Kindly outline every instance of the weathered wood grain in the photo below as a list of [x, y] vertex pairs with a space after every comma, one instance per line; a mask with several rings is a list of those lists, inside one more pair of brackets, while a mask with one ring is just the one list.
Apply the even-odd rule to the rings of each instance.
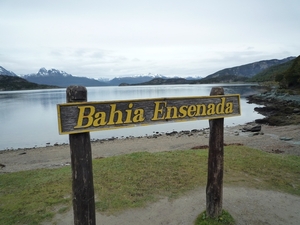
[[[217, 218], [222, 213], [223, 193], [223, 178], [224, 156], [224, 118], [217, 119], [209, 120], [210, 129], [209, 144], [208, 169], [207, 181], [206, 192], [206, 211], [207, 215], [211, 218]], [[224, 93], [223, 88], [216, 87], [211, 89], [211, 95], [223, 95]]]
[[[163, 98], [149, 99], [133, 100], [109, 102], [95, 102], [77, 103], [61, 104], [57, 105], [59, 128], [60, 134], [66, 134], [90, 131], [97, 131], [97, 130], [136, 125], [147, 125], [153, 123], [162, 123], [172, 121], [182, 121], [194, 119], [210, 119], [237, 116], [241, 115], [240, 106], [240, 99], [239, 95], [227, 95], [223, 96], [207, 96], [179, 98]], [[228, 104], [232, 104], [232, 110], [227, 109]], [[79, 123], [80, 114], [84, 114], [81, 122]], [[102, 124], [98, 124], [99, 117], [101, 117]], [[231, 112], [227, 113], [226, 114], [226, 109]], [[86, 126], [92, 121], [91, 125]], [[78, 126], [78, 122], [81, 126]]]
[[[94, 188], [93, 182], [92, 161], [91, 146], [90, 139], [90, 135], [87, 131], [86, 133], [70, 134], [69, 137], [71, 158], [72, 174], [73, 207], [74, 217], [74, 225], [95, 225], [95, 211]], [[79, 86], [71, 86], [67, 88], [67, 102], [87, 102], [87, 91], [85, 87]]]

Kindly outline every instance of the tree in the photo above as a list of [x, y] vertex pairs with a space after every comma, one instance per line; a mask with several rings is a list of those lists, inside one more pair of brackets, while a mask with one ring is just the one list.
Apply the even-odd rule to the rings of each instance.
[[298, 56], [294, 61], [292, 65], [283, 73], [277, 74], [275, 80], [279, 82], [282, 87], [292, 88], [295, 87], [300, 87], [300, 56]]

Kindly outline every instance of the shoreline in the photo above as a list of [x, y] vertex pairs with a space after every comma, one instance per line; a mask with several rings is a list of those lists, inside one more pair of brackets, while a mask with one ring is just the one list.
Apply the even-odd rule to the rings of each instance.
[[[117, 138], [109, 140], [101, 140], [91, 142], [92, 152], [92, 159], [103, 158], [124, 154], [128, 154], [136, 152], [148, 152], [152, 153], [164, 151], [174, 151], [179, 150], [207, 148], [209, 140], [209, 129], [177, 132], [173, 132], [166, 134], [155, 134], [151, 136], [125, 138], [121, 139]], [[300, 156], [300, 125], [274, 126], [264, 125], [260, 125], [254, 123], [250, 123], [245, 125], [239, 125], [232, 127], [224, 127], [224, 146], [232, 144], [247, 146], [256, 149], [272, 154], [284, 154]], [[43, 168], [56, 168], [64, 166], [69, 166], [71, 161], [69, 144], [28, 149], [0, 151], [0, 164], [5, 166], [0, 169], [0, 173], [8, 173], [25, 170], [31, 170]], [[249, 131], [245, 132], [245, 128], [252, 128], [256, 126], [260, 126], [261, 130], [253, 132]]]
[[[279, 125], [300, 124], [300, 95], [289, 95], [285, 93], [278, 93], [274, 90], [267, 92], [264, 86], [258, 86], [262, 88], [262, 89], [260, 94], [251, 95], [246, 97], [248, 105], [253, 103], [258, 105], [254, 110], [265, 118], [257, 119], [252, 121], [261, 124], [266, 124], [275, 126]], [[9, 151], [28, 150], [37, 148], [55, 146], [68, 145], [68, 139], [64, 139], [60, 141], [55, 141], [47, 139], [42, 143], [35, 145], [34, 143], [28, 147], [25, 143], [26, 147], [19, 145], [15, 145], [15, 147], [9, 147], [1, 146], [3, 147], [0, 152]], [[131, 136], [125, 137], [115, 137], [110, 133], [111, 137], [107, 136], [106, 138], [101, 139], [102, 140], [113, 139], [117, 138], [121, 139], [126, 138], [131, 138]], [[153, 134], [147, 134], [150, 136], [157, 134], [157, 133], [162, 134], [166, 132], [154, 132], [153, 130]], [[98, 141], [99, 139], [91, 139], [91, 141]], [[183, 130], [177, 132], [183, 132]], [[138, 137], [136, 134], [134, 137]], [[248, 123], [252, 122], [250, 121]]]
[[247, 99], [249, 104], [254, 103], [262, 107], [257, 107], [253, 110], [266, 117], [264, 118], [255, 120], [256, 123], [265, 124], [276, 126], [281, 126], [295, 124], [295, 125], [300, 124], [300, 95], [290, 95], [284, 92], [279, 92], [279, 90], [274, 89], [269, 92], [248, 96]]
[[[264, 93], [250, 96], [247, 98], [250, 104], [253, 103], [264, 106], [255, 108], [256, 111], [265, 116], [265, 118], [261, 119], [241, 125], [229, 126], [224, 126], [224, 144], [230, 144], [235, 143], [240, 144], [271, 153], [296, 155], [300, 156], [300, 138], [299, 134], [300, 126], [300, 95], [277, 94], [276, 92], [272, 91]], [[107, 157], [120, 154], [127, 154], [139, 151], [147, 151], [152, 152], [190, 149], [196, 146], [208, 146], [209, 128], [198, 129], [167, 132], [154, 132], [150, 135], [141, 136], [113, 137], [102, 139], [91, 139], [92, 152], [93, 158], [100, 157]], [[56, 144], [52, 145], [48, 143], [43, 147], [21, 148], [0, 150], [0, 165], [4, 165], [0, 171], [0, 173], [40, 168], [51, 168], [68, 164], [70, 163], [70, 150], [69, 143]], [[259, 130], [255, 132], [243, 132], [243, 128], [259, 126]]]
[[[209, 128], [204, 128], [200, 129], [184, 130], [179, 131], [165, 132], [159, 132], [157, 131], [152, 133], [154, 134], [150, 135], [138, 136], [132, 136], [132, 135], [124, 137], [125, 136], [119, 137], [114, 137], [114, 136], [107, 138], [100, 139], [98, 138], [91, 138], [90, 140], [91, 144], [94, 143], [101, 142], [99, 143], [109, 142], [117, 140], [129, 140], [146, 138], [149, 139], [153, 138], [157, 138], [161, 136], [171, 136], [178, 135], [180, 136], [185, 135], [189, 135], [189, 136], [193, 135], [197, 133], [205, 133], [203, 134], [209, 133]], [[46, 146], [27, 147], [21, 148], [23, 147], [17, 148], [13, 148], [0, 150], [0, 155], [5, 152], [15, 151], [28, 151], [41, 148], [57, 147], [64, 146], [69, 146], [69, 143], [56, 143], [52, 145], [49, 144], [51, 143], [46, 143]]]

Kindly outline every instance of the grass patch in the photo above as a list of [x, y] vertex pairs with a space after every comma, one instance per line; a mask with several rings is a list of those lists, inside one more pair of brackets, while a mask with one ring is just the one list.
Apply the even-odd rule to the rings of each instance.
[[209, 218], [206, 213], [206, 211], [205, 211], [198, 216], [195, 222], [195, 225], [234, 225], [235, 223], [234, 219], [233, 218], [227, 211], [223, 210], [222, 209], [222, 214], [217, 218]]
[[235, 186], [240, 184], [249, 187], [261, 189], [267, 189], [284, 192], [296, 195], [300, 195], [300, 156], [295, 156], [279, 154], [273, 154], [260, 151], [245, 147], [232, 146], [232, 148], [225, 150], [225, 162], [224, 183], [229, 185], [231, 184]]
[[60, 169], [53, 170], [45, 169], [19, 172], [6, 174], [2, 174], [0, 177], [0, 224], [38, 224], [43, 220], [50, 218], [52, 218], [58, 206], [71, 205], [70, 193], [71, 181], [70, 172], [70, 168], [65, 167]]
[[146, 153], [135, 153], [127, 155], [112, 157], [95, 161], [93, 165], [95, 171], [94, 176], [95, 181], [96, 208], [101, 211], [111, 211], [118, 210], [129, 207], [138, 207], [143, 205], [147, 202], [156, 200], [162, 196], [175, 197], [185, 191], [194, 189], [196, 186], [205, 185], [206, 180], [207, 160], [207, 152], [203, 151], [172, 151], [174, 152]]
[[[102, 212], [111, 213], [131, 207], [139, 207], [157, 200], [163, 196], [173, 198], [202, 185], [205, 189], [207, 174], [207, 150], [187, 150], [155, 153], [148, 153], [144, 152], [93, 160], [96, 209]], [[38, 224], [44, 220], [52, 218], [55, 213], [63, 213], [72, 207], [71, 196], [71, 171], [70, 167], [56, 169], [44, 169], [4, 174], [0, 174], [0, 224], [8, 225], [15, 224]], [[225, 151], [224, 184], [228, 186], [244, 186], [263, 189], [270, 189], [300, 195], [300, 157], [267, 153], [242, 146], [227, 146]]]

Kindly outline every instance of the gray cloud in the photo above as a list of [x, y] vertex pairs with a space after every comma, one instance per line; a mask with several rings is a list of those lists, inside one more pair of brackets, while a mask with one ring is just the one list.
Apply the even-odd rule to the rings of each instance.
[[246, 1], [231, 0], [225, 1], [203, 1], [193, 0], [186, 2], [174, 0], [159, 1], [155, 0], [149, 2], [134, 0], [123, 1], [119, 0], [104, 1], [100, 0], [81, 1], [77, 0], [70, 2], [57, 0], [47, 1], [31, 0], [21, 1], [0, 0], [0, 65], [19, 74], [34, 73], [41, 67], [56, 68], [78, 76], [109, 77], [147, 73], [158, 73], [171, 76], [175, 75], [180, 76], [205, 76], [221, 69], [265, 59], [286, 57], [299, 55], [300, 49], [300, 31], [298, 27], [300, 4], [298, 0], [275, 1], [269, 0], [262, 1], [258, 0]]

